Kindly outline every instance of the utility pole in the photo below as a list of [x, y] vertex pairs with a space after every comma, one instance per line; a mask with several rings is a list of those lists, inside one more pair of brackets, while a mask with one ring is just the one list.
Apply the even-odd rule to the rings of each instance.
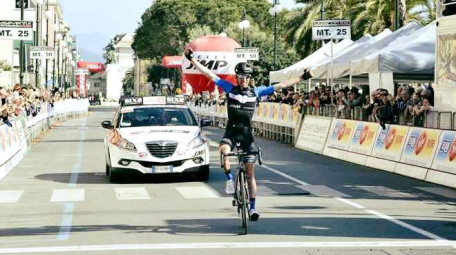
[[[49, 0], [46, 0], [46, 46], [49, 46], [49, 17], [47, 16], [49, 9]], [[47, 89], [48, 75], [48, 60], [46, 57], [45, 70], [45, 86]]]
[[324, 20], [324, 11], [325, 13], [324, 6], [324, 0], [321, 0], [321, 8], [320, 15], [321, 13], [320, 18], [322, 20]]
[[[24, 64], [24, 52], [23, 48], [24, 44], [23, 45], [23, 40], [20, 40], [20, 47], [19, 51], [20, 63], [20, 76], [19, 74], [20, 81], [20, 85], [23, 86], [23, 80], [24, 76], [23, 72]], [[24, 19], [24, 0], [20, 0], [21, 17], [21, 21], [25, 20]]]
[[[40, 23], [39, 18], [40, 20], [39, 12], [40, 4], [37, 3], [36, 6], [36, 25], [35, 42], [35, 46], [39, 46], [39, 37], [40, 27]], [[39, 61], [37, 58], [35, 61], [35, 87], [38, 88], [38, 67]]]

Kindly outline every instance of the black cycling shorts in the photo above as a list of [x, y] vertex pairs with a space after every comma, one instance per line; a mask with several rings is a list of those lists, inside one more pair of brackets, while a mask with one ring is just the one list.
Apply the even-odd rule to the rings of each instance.
[[256, 150], [253, 135], [250, 127], [240, 127], [242, 128], [235, 127], [235, 128], [227, 126], [224, 136], [219, 145], [225, 145], [223, 144], [229, 145], [232, 152], [236, 145], [236, 143], [240, 142], [240, 147], [243, 152], [252, 153], [251, 155], [244, 156], [243, 161], [245, 163], [256, 163], [256, 158], [254, 154], [253, 154]]

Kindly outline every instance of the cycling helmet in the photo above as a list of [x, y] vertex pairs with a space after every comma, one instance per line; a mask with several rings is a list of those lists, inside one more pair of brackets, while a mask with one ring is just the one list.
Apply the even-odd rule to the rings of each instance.
[[248, 64], [244, 62], [240, 63], [238, 63], [235, 67], [235, 73], [238, 74], [252, 74], [253, 72], [253, 67]]

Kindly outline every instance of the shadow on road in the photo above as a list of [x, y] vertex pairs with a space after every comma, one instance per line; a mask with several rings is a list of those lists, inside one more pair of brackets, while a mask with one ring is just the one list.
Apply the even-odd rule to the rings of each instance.
[[[420, 240], [431, 240], [426, 237], [414, 232], [407, 230], [393, 223], [380, 219], [365, 217], [350, 217], [350, 215], [345, 215], [348, 217], [338, 217], [278, 218], [263, 218], [257, 222], [250, 222], [249, 229], [250, 234], [259, 235], [270, 235], [316, 237], [372, 238]], [[232, 235], [237, 235], [241, 232], [239, 226], [239, 219], [235, 218], [228, 219], [197, 219], [175, 220], [167, 220], [165, 225], [147, 226], [122, 224], [110, 225], [79, 225], [71, 227], [71, 233], [118, 231], [125, 232], [122, 234], [135, 234], [164, 233], [181, 236]], [[0, 237], [13, 236], [52, 235], [57, 235], [60, 230], [60, 226], [44, 226], [40, 227], [4, 228], [0, 229]], [[434, 229], [434, 233], [452, 241], [456, 236], [451, 230], [456, 230], [454, 223], [448, 221], [408, 220], [407, 223], [417, 226], [426, 226], [426, 229]]]

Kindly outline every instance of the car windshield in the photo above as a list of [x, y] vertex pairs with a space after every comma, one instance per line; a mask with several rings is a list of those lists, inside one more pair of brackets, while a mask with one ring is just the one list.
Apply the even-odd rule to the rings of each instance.
[[123, 112], [120, 121], [120, 127], [134, 127], [157, 126], [196, 126], [198, 125], [194, 117], [191, 113], [189, 109], [183, 108], [160, 108], [155, 107], [151, 108], [136, 108], [129, 111], [128, 110]]

